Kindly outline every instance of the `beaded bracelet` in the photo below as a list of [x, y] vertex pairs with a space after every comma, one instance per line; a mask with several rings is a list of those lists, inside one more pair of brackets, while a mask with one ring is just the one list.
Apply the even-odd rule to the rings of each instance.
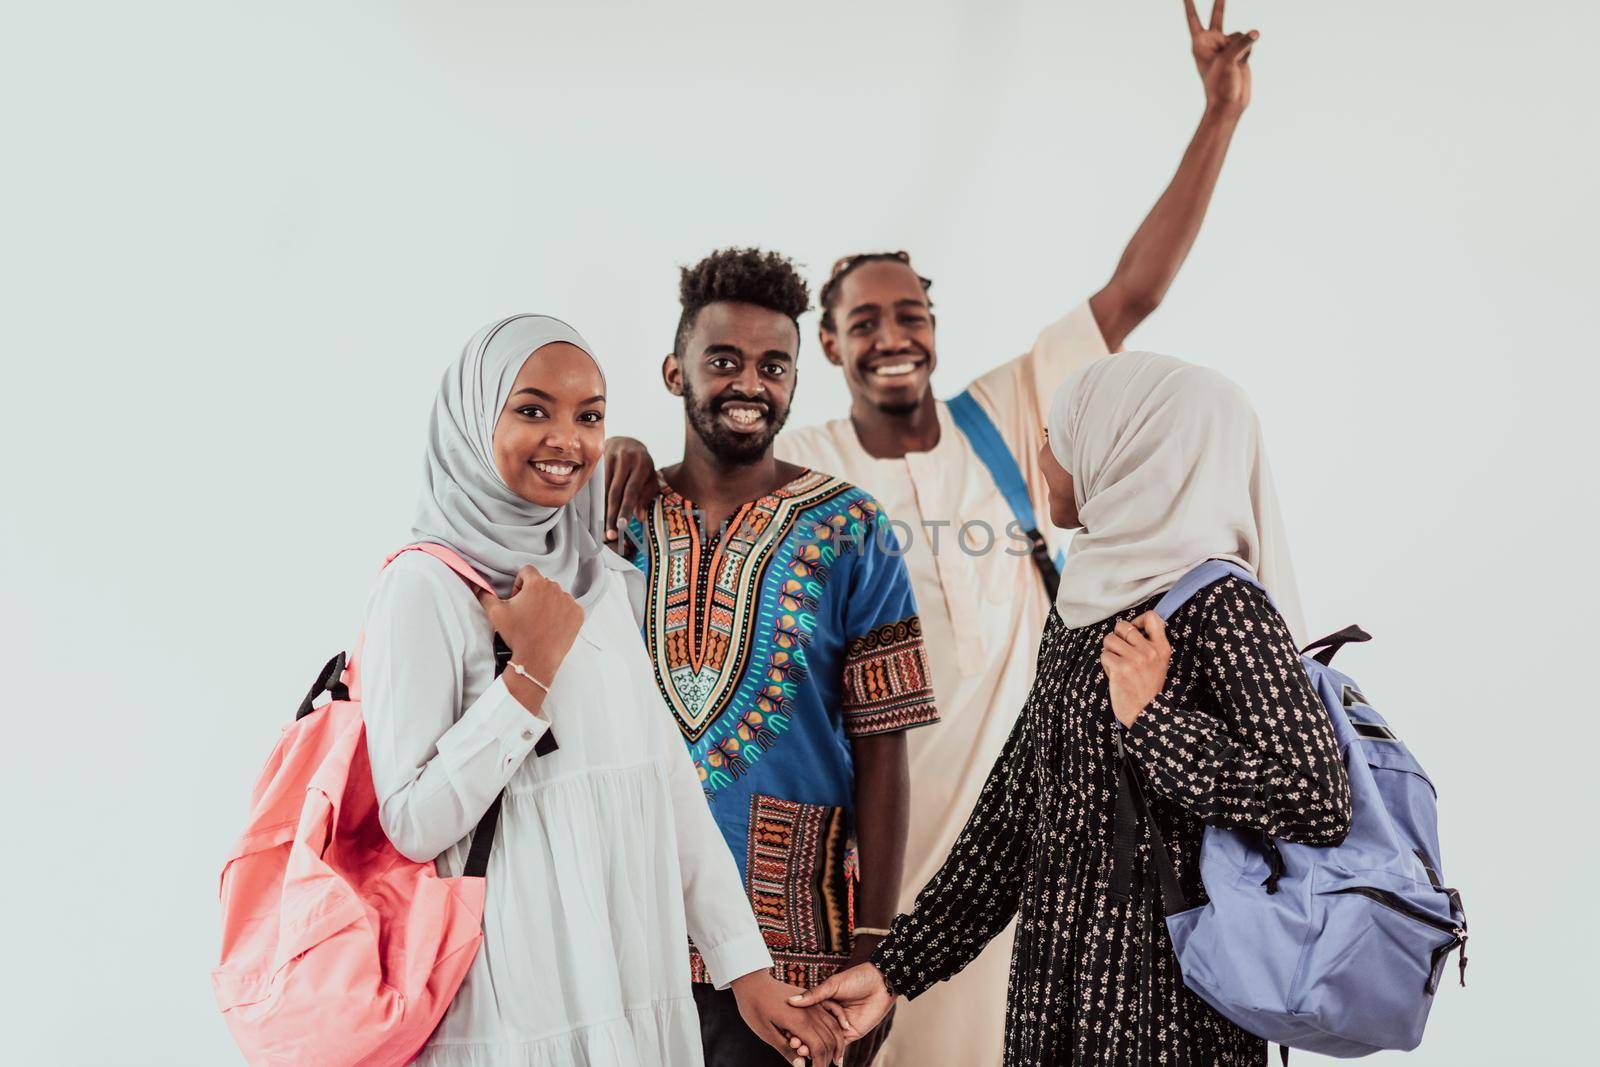
[[539, 688], [547, 695], [549, 694], [549, 686], [537, 678], [529, 672], [521, 665], [515, 662], [508, 662], [507, 666], [511, 669], [518, 675], [524, 678]]

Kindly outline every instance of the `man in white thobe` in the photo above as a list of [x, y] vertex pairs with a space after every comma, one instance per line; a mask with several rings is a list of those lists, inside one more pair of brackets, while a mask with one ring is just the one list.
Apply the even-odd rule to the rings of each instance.
[[[830, 472], [870, 491], [896, 521], [923, 626], [942, 726], [910, 736], [911, 814], [901, 904], [908, 910], [916, 893], [944, 861], [1029, 692], [1040, 633], [1051, 604], [1040, 570], [1015, 535], [1015, 514], [967, 436], [956, 426], [948, 402], [935, 399], [930, 376], [937, 362], [930, 281], [917, 274], [905, 252], [856, 254], [839, 260], [821, 293], [820, 343], [829, 361], [842, 369], [851, 392], [850, 413], [820, 426], [784, 430], [774, 448], [782, 460]], [[1056, 389], [1082, 365], [1120, 350], [1129, 333], [1158, 306], [1198, 234], [1232, 136], [1250, 95], [1249, 55], [1258, 35], [1223, 31], [1220, 0], [1206, 28], [1186, 0], [1193, 55], [1205, 88], [1206, 108], [1173, 179], [1133, 237], [1105, 286], [1041, 332], [1030, 350], [976, 378], [967, 388], [1015, 461], [1052, 556], [1067, 536], [1049, 525], [1046, 489], [1037, 462], [1047, 410]], [[901, 1006], [876, 1067], [993, 1067], [1001, 1062], [1012, 935], [1008, 928], [954, 979]], [[655, 487], [653, 464], [641, 443], [620, 437], [607, 443], [608, 528], [642, 508]], [[855, 962], [868, 958], [877, 937], [857, 929]]]

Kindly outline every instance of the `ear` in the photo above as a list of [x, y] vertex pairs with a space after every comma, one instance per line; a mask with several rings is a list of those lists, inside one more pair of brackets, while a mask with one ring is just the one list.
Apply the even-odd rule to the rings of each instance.
[[836, 333], [819, 324], [818, 331], [818, 338], [826, 359], [835, 366], [842, 366], [842, 358], [838, 350], [838, 341]]
[[683, 396], [682, 378], [683, 374], [679, 359], [675, 353], [668, 353], [663, 359], [661, 371], [663, 381], [669, 393], [675, 396]]

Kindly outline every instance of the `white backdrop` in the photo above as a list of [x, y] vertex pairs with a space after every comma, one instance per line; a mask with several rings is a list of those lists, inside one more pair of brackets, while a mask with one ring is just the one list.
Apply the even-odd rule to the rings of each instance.
[[[255, 773], [319, 664], [353, 636], [375, 564], [407, 534], [428, 405], [441, 369], [478, 324], [511, 311], [553, 311], [580, 326], [612, 368], [611, 426], [675, 458], [682, 425], [656, 374], [675, 321], [676, 267], [729, 242], [779, 248], [819, 277], [842, 252], [904, 246], [936, 281], [943, 393], [1027, 345], [1041, 326], [1098, 287], [1176, 164], [1201, 108], [1179, 0], [837, 4], [159, 3], [7, 4], [0, 86], [9, 162], [4, 169], [3, 620], [0, 659], [12, 724], [0, 784], [11, 866], [5, 890], [4, 1061], [19, 1064], [209, 1065], [239, 1062], [208, 992], [217, 939], [216, 878]], [[1464, 890], [1473, 925], [1468, 989], [1444, 989], [1416, 1065], [1534, 1063], [1581, 1051], [1596, 994], [1594, 926], [1592, 629], [1579, 606], [1592, 593], [1594, 335], [1595, 9], [1581, 2], [1235, 3], [1229, 25], [1260, 28], [1255, 91], [1202, 236], [1165, 305], [1131, 343], [1215, 364], [1248, 386], [1268, 430], [1313, 631], [1360, 621], [1378, 640], [1344, 657], [1437, 779], [1447, 875]], [[807, 320], [797, 421], [843, 412], [844, 384], [820, 356]]]

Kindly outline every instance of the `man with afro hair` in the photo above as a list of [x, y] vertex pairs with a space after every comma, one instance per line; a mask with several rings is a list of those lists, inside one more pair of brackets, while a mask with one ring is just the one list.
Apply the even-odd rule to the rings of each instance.
[[[643, 633], [662, 697], [689, 750], [712, 813], [738, 866], [781, 979], [801, 990], [868, 956], [899, 907], [910, 806], [906, 730], [937, 721], [920, 622], [897, 536], [878, 502], [858, 487], [827, 473], [777, 459], [772, 447], [793, 400], [800, 338], [798, 319], [810, 306], [808, 287], [786, 257], [754, 249], [724, 249], [681, 271], [679, 323], [661, 374], [668, 392], [683, 399], [685, 427], [683, 461], [662, 468], [654, 501], [629, 523], [622, 539], [648, 584]], [[742, 1022], [732, 993], [711, 987], [704, 961], [718, 946], [696, 945], [690, 959], [707, 1067], [754, 1067], [783, 1061]], [[881, 1027], [846, 1053], [850, 1064], [868, 1064], [889, 1028]], [[608, 490], [637, 494], [641, 487], [613, 484]]]
[[[916, 734], [910, 744], [913, 805], [902, 903], [906, 908], [947, 857], [1026, 697], [1066, 535], [1046, 522], [1046, 488], [1037, 458], [1046, 410], [1059, 385], [1089, 361], [1119, 350], [1130, 334], [1160, 304], [1199, 231], [1235, 130], [1251, 96], [1250, 58], [1258, 33], [1224, 31], [1222, 0], [1203, 24], [1192, 0], [1185, 1], [1190, 51], [1204, 89], [1204, 110], [1175, 174], [1126, 247], [1105, 286], [1044, 329], [1026, 354], [992, 366], [949, 402], [935, 396], [932, 379], [939, 357], [930, 282], [905, 251], [872, 251], [839, 258], [820, 291], [818, 337], [825, 359], [841, 369], [851, 395], [850, 410], [825, 424], [788, 430], [775, 445], [778, 457], [828, 469], [869, 488], [911, 532], [905, 558], [920, 606], [945, 725]], [[1000, 1063], [1012, 936], [1008, 927], [958, 976], [904, 1005], [877, 1067], [941, 1064], [994, 1067]], [[635, 471], [651, 464], [641, 445], [622, 439], [607, 446], [608, 471], [646, 483]], [[1014, 471], [1006, 492], [988, 461], [993, 457]]]

